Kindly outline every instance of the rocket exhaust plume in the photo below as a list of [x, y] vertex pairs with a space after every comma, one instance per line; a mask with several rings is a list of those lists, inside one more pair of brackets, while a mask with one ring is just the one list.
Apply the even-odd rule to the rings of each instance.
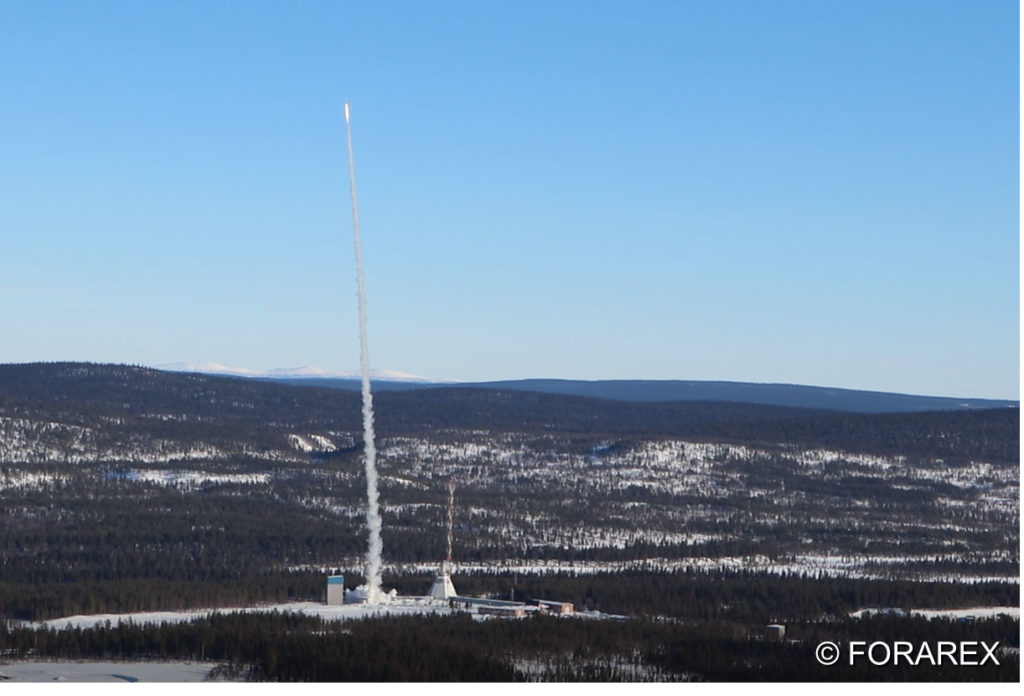
[[364, 458], [367, 486], [367, 506], [366, 517], [369, 539], [365, 572], [367, 580], [367, 603], [374, 604], [379, 602], [382, 594], [381, 589], [382, 542], [381, 537], [382, 520], [379, 512], [373, 406], [369, 375], [370, 367], [368, 347], [366, 300], [357, 195], [351, 133], [349, 104], [345, 103], [344, 108], [353, 226], [357, 279], [358, 316], [359, 326], [362, 409], [364, 440]]

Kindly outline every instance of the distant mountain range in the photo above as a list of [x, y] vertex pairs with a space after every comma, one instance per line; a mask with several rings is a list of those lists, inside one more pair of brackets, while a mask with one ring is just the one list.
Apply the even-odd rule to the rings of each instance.
[[[719, 381], [672, 380], [595, 380], [528, 379], [480, 382], [450, 382], [436, 381], [396, 371], [374, 370], [371, 374], [375, 391], [401, 391], [437, 388], [472, 388], [544, 393], [642, 403], [686, 401], [716, 401], [830, 410], [860, 413], [887, 413], [985, 409], [1019, 406], [1019, 401], [971, 398], [941, 397], [800, 385]], [[325, 387], [358, 391], [360, 384], [358, 372], [331, 372], [318, 368], [282, 368], [260, 372], [210, 363], [176, 363], [157, 367], [162, 370], [234, 376], [276, 381], [294, 385]]]

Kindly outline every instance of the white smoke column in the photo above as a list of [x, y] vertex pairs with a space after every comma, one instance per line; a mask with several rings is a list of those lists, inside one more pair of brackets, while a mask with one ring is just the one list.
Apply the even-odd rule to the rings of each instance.
[[366, 517], [369, 534], [369, 544], [366, 559], [367, 603], [374, 604], [380, 600], [381, 590], [382, 541], [381, 536], [382, 520], [379, 513], [373, 407], [369, 373], [370, 367], [368, 347], [366, 301], [359, 218], [350, 122], [350, 106], [346, 102], [344, 106], [352, 210], [357, 279], [358, 315], [359, 323], [361, 382], [365, 472], [367, 481], [367, 508]]

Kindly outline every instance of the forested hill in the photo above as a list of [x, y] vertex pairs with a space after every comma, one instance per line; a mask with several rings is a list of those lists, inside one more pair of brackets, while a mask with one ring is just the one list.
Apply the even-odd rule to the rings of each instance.
[[[375, 395], [378, 432], [383, 435], [417, 435], [447, 429], [621, 437], [674, 437], [742, 443], [780, 443], [816, 447], [832, 447], [867, 452], [991, 458], [1015, 462], [1019, 437], [1018, 408], [895, 414], [856, 414], [758, 404], [704, 401], [636, 403], [537, 392], [458, 387], [386, 392]], [[112, 448], [126, 438], [159, 438], [177, 443], [201, 442], [231, 451], [286, 447], [288, 433], [316, 430], [360, 432], [359, 394], [329, 388], [299, 387], [258, 380], [163, 372], [137, 367], [75, 363], [38, 363], [0, 366], [0, 433], [40, 429], [47, 423], [89, 429], [89, 437]], [[66, 427], [63, 438], [82, 437]]]
[[474, 386], [504, 389], [511, 389], [647, 402], [710, 400], [871, 413], [982, 409], [1017, 406], [1018, 402], [1002, 400], [940, 397], [801, 385], [714, 381], [649, 380], [599, 380], [595, 381], [540, 379], [521, 380], [480, 383]]
[[[506, 391], [527, 391], [633, 402], [710, 401], [768, 405], [864, 413], [886, 413], [954, 410], [975, 410], [1018, 406], [1019, 402], [1006, 400], [941, 397], [787, 384], [771, 384], [719, 381], [647, 380], [597, 380], [526, 379], [518, 380], [465, 383], [434, 383], [391, 381], [374, 381], [374, 391], [401, 391], [439, 388], [496, 389]], [[355, 391], [360, 389], [360, 380], [335, 378], [282, 378], [274, 381], [301, 386], [316, 386]]]

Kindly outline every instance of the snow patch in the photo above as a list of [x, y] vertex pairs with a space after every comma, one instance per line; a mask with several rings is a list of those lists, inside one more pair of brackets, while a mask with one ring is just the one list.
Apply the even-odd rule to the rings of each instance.
[[305, 436], [296, 434], [288, 434], [288, 440], [292, 447], [299, 450], [307, 453], [314, 452], [333, 452], [338, 449], [334, 442], [325, 436], [314, 434], [310, 434]]
[[197, 485], [209, 483], [254, 484], [267, 484], [270, 480], [270, 473], [249, 473], [239, 474], [219, 473], [191, 470], [172, 470], [135, 469], [125, 472], [118, 472], [110, 477], [132, 481], [154, 483], [164, 485]]

